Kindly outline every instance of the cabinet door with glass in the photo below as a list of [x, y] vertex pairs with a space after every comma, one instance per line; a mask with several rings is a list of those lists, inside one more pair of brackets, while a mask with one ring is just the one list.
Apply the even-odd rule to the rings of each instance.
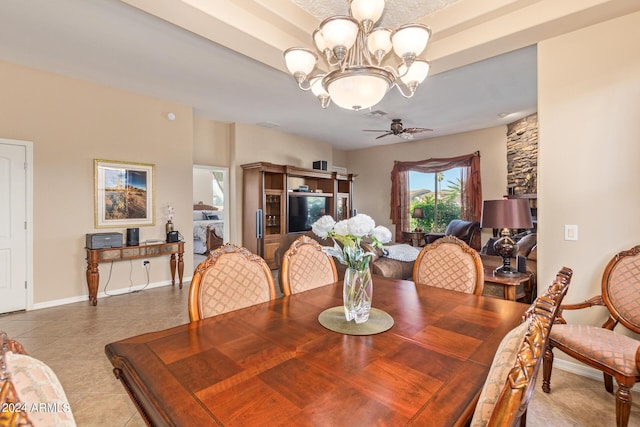
[[350, 194], [346, 193], [338, 193], [336, 199], [336, 217], [337, 221], [347, 219], [350, 217]]

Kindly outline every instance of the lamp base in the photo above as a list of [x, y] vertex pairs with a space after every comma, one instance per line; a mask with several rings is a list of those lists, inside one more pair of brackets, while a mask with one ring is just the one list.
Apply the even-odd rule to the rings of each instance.
[[498, 276], [507, 277], [517, 277], [521, 275], [518, 271], [513, 269], [509, 266], [504, 265], [499, 267], [494, 270], [494, 275]]

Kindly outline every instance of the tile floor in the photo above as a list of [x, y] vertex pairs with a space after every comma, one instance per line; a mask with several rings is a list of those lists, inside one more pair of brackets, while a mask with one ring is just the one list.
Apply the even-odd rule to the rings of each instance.
[[[113, 376], [110, 364], [104, 352], [104, 346], [108, 343], [147, 332], [159, 330], [188, 322], [187, 305], [188, 283], [182, 290], [168, 286], [124, 295], [102, 298], [96, 308], [86, 301], [53, 308], [11, 314], [0, 316], [0, 329], [21, 342], [29, 354], [48, 363], [57, 374], [64, 388], [79, 426], [140, 426], [144, 424], [121, 384]], [[614, 397], [605, 392], [602, 382], [572, 374], [556, 369], [552, 379], [552, 393], [548, 395], [540, 390], [541, 378], [538, 382], [528, 413], [528, 426], [615, 426]], [[630, 426], [640, 426], [640, 392], [633, 392], [633, 405]]]

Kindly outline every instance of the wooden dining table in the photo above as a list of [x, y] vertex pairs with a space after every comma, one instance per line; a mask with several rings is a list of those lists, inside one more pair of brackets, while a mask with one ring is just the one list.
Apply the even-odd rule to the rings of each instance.
[[342, 283], [336, 283], [191, 323], [110, 343], [104, 348], [114, 370], [148, 424], [158, 426], [340, 426], [465, 425], [471, 417], [497, 348], [504, 335], [520, 323], [528, 306], [522, 303], [461, 293], [399, 280], [374, 277], [373, 306], [393, 317], [393, 326], [387, 331], [372, 335], [348, 335], [331, 331], [318, 323], [318, 315], [328, 308], [342, 305]]

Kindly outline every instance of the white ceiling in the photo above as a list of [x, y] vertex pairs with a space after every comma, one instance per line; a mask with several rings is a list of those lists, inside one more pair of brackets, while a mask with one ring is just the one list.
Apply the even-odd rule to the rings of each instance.
[[[532, 46], [429, 77], [411, 100], [403, 99], [394, 89], [373, 110], [385, 111], [388, 115], [371, 117], [367, 111], [353, 112], [331, 106], [323, 111], [311, 93], [300, 91], [291, 76], [116, 0], [0, 0], [0, 59], [192, 106], [196, 115], [222, 122], [277, 125], [277, 130], [331, 143], [338, 149], [354, 149], [406, 141], [396, 136], [375, 140], [377, 134], [362, 132], [362, 129], [388, 129], [392, 118], [402, 118], [405, 127], [427, 127], [435, 129], [426, 138], [507, 124], [536, 111], [536, 49]], [[505, 118], [498, 117], [499, 113], [513, 113]], [[453, 3], [466, 0], [448, 0]], [[429, 47], [424, 56], [429, 57]]]

